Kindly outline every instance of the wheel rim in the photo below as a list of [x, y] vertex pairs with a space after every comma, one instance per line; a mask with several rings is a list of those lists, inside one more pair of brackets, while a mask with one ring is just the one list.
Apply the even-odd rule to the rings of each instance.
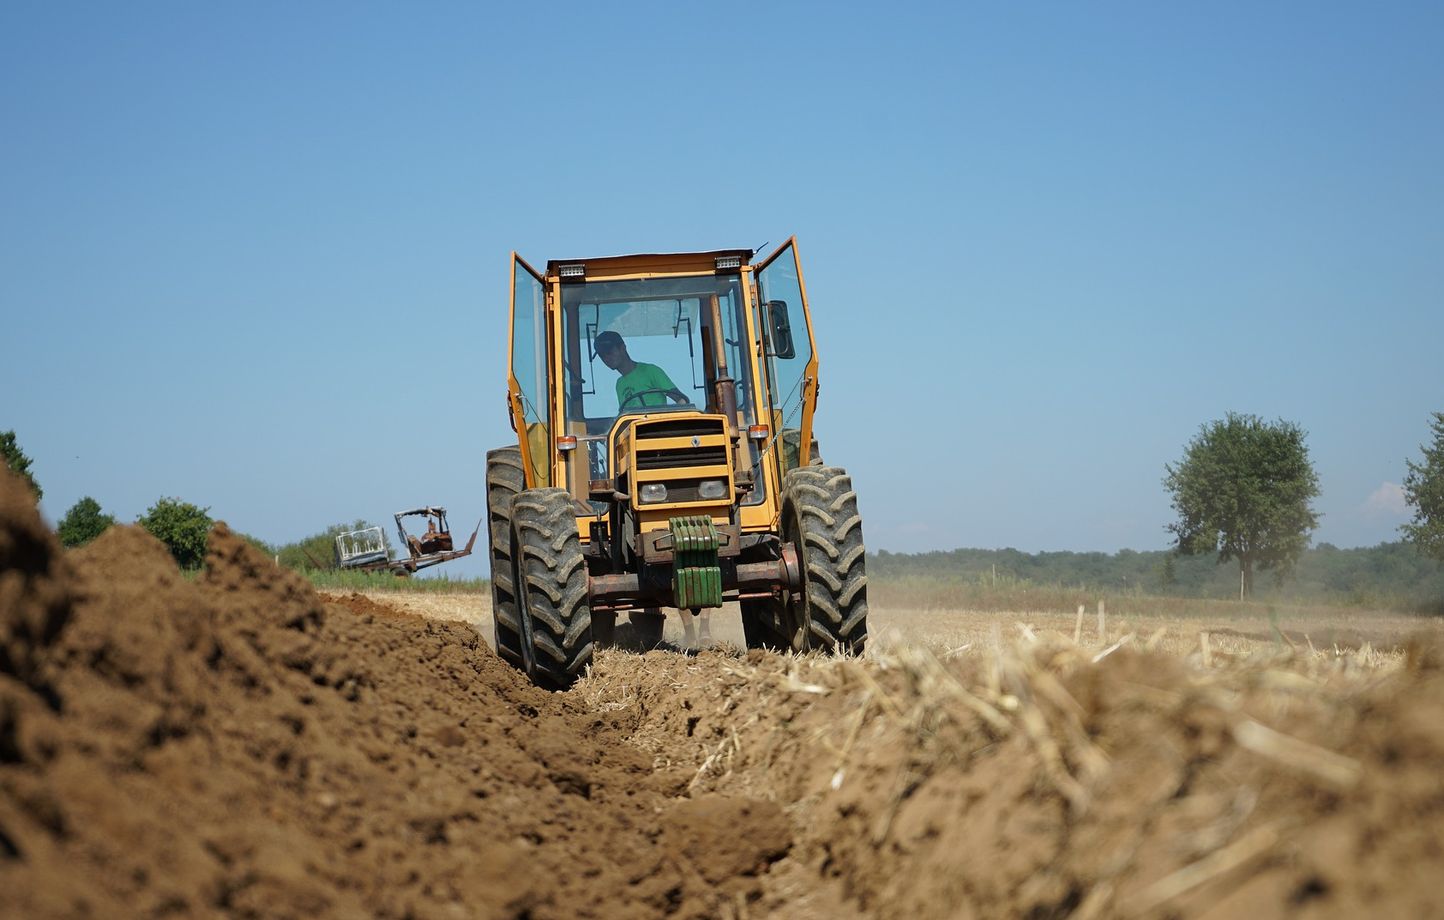
[[791, 507], [786, 517], [785, 534], [793, 544], [797, 554], [802, 583], [797, 591], [787, 590], [783, 592], [783, 618], [790, 646], [797, 652], [807, 651], [811, 645], [810, 612], [807, 599], [807, 560], [805, 544], [801, 536], [801, 515], [797, 508]]

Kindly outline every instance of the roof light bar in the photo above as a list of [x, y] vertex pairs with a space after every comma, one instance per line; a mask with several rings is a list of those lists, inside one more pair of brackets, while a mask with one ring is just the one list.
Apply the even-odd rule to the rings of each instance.
[[716, 271], [732, 271], [739, 270], [741, 266], [741, 257], [736, 255], [716, 256], [715, 263]]
[[586, 273], [584, 263], [569, 263], [558, 266], [558, 275], [561, 280], [577, 280], [584, 279]]

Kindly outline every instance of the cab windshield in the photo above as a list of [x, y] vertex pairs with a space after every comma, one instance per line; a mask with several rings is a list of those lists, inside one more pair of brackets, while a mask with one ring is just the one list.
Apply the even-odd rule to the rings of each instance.
[[711, 276], [604, 281], [567, 285], [561, 287], [564, 322], [563, 370], [566, 389], [565, 412], [568, 432], [591, 442], [592, 478], [606, 478], [605, 437], [618, 415], [688, 410], [719, 412], [712, 385], [718, 375], [713, 323], [720, 320], [723, 357], [730, 376], [736, 381], [737, 424], [745, 430], [754, 416], [748, 342], [739, 276]]

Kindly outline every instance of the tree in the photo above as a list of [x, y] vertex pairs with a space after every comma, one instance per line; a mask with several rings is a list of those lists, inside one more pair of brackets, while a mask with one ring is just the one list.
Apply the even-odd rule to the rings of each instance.
[[177, 498], [162, 497], [137, 520], [140, 525], [158, 539], [165, 544], [182, 569], [198, 569], [204, 561], [208, 534], [213, 522], [208, 513], [209, 508], [203, 509]]
[[1226, 418], [1202, 426], [1198, 435], [1187, 445], [1184, 457], [1177, 465], [1166, 465], [1165, 487], [1172, 493], [1172, 503], [1180, 519], [1166, 528], [1177, 537], [1176, 552], [1181, 555], [1218, 553], [1217, 564], [1237, 559], [1240, 565], [1240, 599], [1252, 594], [1254, 569], [1288, 573], [1307, 544], [1318, 519], [1310, 504], [1320, 491], [1305, 443], [1306, 433], [1295, 424], [1281, 420], [1270, 424], [1253, 415], [1229, 413]]
[[79, 547], [91, 541], [116, 522], [112, 515], [102, 513], [100, 504], [90, 496], [85, 496], [72, 506], [58, 524], [57, 531], [63, 545], [67, 547]]
[[43, 491], [29, 470], [32, 462], [18, 445], [15, 432], [11, 429], [0, 433], [0, 455], [3, 455], [7, 468], [24, 479], [35, 494], [37, 503], [43, 496]]
[[1401, 526], [1404, 536], [1426, 555], [1444, 561], [1444, 412], [1434, 412], [1432, 418], [1433, 444], [1428, 446], [1421, 445], [1423, 463], [1406, 460], [1408, 471], [1404, 481], [1405, 501], [1414, 508], [1414, 520]]

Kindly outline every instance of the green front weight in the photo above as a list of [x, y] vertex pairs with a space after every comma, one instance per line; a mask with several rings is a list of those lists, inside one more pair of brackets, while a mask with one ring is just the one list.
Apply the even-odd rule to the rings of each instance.
[[669, 524], [673, 539], [674, 595], [675, 606], [680, 609], [692, 609], [718, 607], [722, 606], [721, 572], [717, 553], [720, 540], [710, 516], [678, 516], [670, 519]]

